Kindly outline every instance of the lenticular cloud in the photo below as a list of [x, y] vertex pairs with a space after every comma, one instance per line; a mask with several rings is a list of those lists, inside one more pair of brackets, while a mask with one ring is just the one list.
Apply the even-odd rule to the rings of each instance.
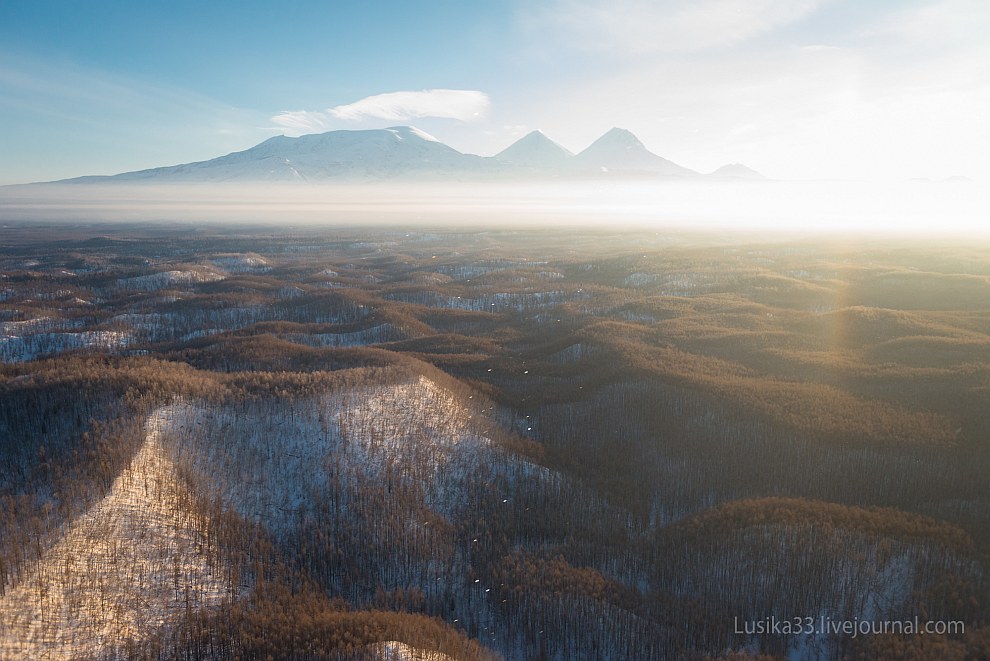
[[370, 96], [351, 104], [337, 106], [328, 111], [330, 115], [342, 120], [360, 120], [370, 118], [401, 120], [426, 117], [449, 118], [465, 121], [470, 121], [484, 114], [489, 106], [488, 96], [482, 92], [474, 90], [433, 89], [420, 91], [401, 91]]
[[372, 119], [399, 121], [429, 117], [454, 119], [467, 122], [483, 116], [491, 105], [486, 93], [474, 90], [431, 89], [419, 91], [400, 91], [369, 96], [350, 104], [339, 105], [324, 111], [284, 111], [273, 117], [272, 121], [284, 128], [296, 131], [307, 132], [326, 130], [334, 121], [355, 122]]

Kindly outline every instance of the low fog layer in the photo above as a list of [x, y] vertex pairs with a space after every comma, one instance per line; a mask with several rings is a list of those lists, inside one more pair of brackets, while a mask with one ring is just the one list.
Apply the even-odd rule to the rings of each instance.
[[583, 183], [515, 184], [372, 184], [356, 186], [330, 185], [113, 185], [36, 185], [0, 187], [0, 222], [43, 221], [159, 221], [350, 225], [373, 224], [448, 225], [595, 226], [798, 231], [822, 231], [985, 235], [990, 233], [990, 189], [981, 183], [921, 181], [883, 184], [852, 182], [590, 182]]

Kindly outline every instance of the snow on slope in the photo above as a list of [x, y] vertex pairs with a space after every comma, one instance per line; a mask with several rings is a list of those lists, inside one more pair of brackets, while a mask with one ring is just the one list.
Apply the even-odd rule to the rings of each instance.
[[393, 465], [401, 467], [403, 479], [419, 483], [426, 489], [428, 502], [433, 509], [442, 512], [450, 508], [457, 497], [458, 481], [471, 465], [479, 462], [480, 454], [492, 450], [491, 440], [472, 431], [473, 414], [452, 394], [428, 379], [422, 376], [409, 382], [378, 387], [356, 389], [345, 396], [336, 418], [342, 439], [347, 442], [351, 460], [369, 474], [376, 474]]
[[249, 149], [206, 161], [126, 173], [103, 179], [87, 178], [72, 181], [150, 182], [157, 181], [186, 181], [209, 182], [238, 181], [316, 181], [328, 179], [363, 180], [420, 174], [428, 176], [469, 173], [487, 166], [486, 158], [461, 153], [414, 127], [401, 126], [385, 129], [355, 130], [340, 130], [297, 137], [275, 136]]
[[218, 281], [224, 279], [223, 275], [209, 271], [179, 270], [171, 270], [145, 275], [121, 279], [117, 281], [117, 286], [124, 290], [153, 291], [170, 288], [179, 285], [187, 285]]
[[269, 261], [260, 255], [253, 253], [246, 253], [244, 254], [228, 254], [215, 256], [211, 261], [215, 266], [231, 273], [240, 273], [256, 271], [267, 271], [271, 269]]
[[495, 156], [497, 160], [508, 164], [536, 169], [551, 169], [563, 166], [573, 161], [573, 154], [569, 151], [552, 140], [540, 131], [536, 130], [526, 135]]
[[638, 138], [626, 129], [613, 128], [576, 156], [574, 161], [584, 167], [606, 172], [620, 174], [647, 174], [684, 177], [697, 176], [698, 173], [659, 156], [649, 151]]
[[46, 659], [57, 660], [98, 657], [133, 639], [139, 639], [176, 620], [188, 608], [194, 609], [219, 605], [232, 591], [223, 569], [208, 557], [203, 520], [191, 511], [188, 495], [176, 474], [175, 465], [159, 441], [163, 430], [171, 425], [177, 407], [166, 407], [155, 412], [147, 421], [146, 440], [130, 464], [115, 480], [107, 497], [69, 525], [62, 539], [46, 552], [24, 580], [0, 597], [0, 656], [4, 661]]
[[126, 347], [134, 341], [134, 333], [109, 330], [73, 330], [85, 325], [82, 320], [69, 318], [40, 317], [21, 321], [0, 322], [0, 363], [8, 363], [29, 361], [43, 355], [53, 355], [72, 350], [92, 348], [113, 352]]
[[97, 330], [98, 331], [33, 333], [21, 336], [0, 334], [0, 363], [23, 362], [33, 360], [38, 356], [58, 354], [70, 350], [88, 348], [98, 348], [110, 352], [126, 347], [134, 340], [132, 334], [117, 331]]
[[378, 388], [358, 389], [348, 396], [338, 418], [342, 433], [370, 450], [383, 443], [394, 453], [408, 452], [411, 448], [404, 447], [412, 430], [421, 433], [441, 450], [446, 450], [464, 440], [468, 427], [468, 414], [452, 395], [428, 379], [422, 376], [412, 382]]
[[[101, 502], [68, 526], [64, 535], [19, 582], [0, 598], [0, 660], [92, 658], [174, 622], [187, 608], [215, 607], [236, 596], [226, 570], [207, 550], [206, 522], [193, 512], [192, 499], [177, 475], [196, 475], [240, 516], [263, 525], [276, 539], [291, 540], [295, 532], [336, 506], [347, 516], [365, 517], [361, 533], [370, 535], [369, 543], [383, 558], [404, 557], [415, 544], [433, 544], [433, 527], [423, 527], [420, 511], [408, 504], [409, 497], [438, 513], [450, 512], [463, 502], [464, 482], [478, 465], [508, 479], [548, 479], [547, 470], [502, 452], [477, 432], [464, 400], [420, 375], [404, 381], [354, 387], [305, 398], [263, 398], [218, 405], [180, 403], [160, 409], [148, 419], [146, 441]], [[364, 508], [362, 491], [377, 484], [396, 484], [397, 479], [414, 490], [403, 490], [405, 503], [385, 501], [386, 513]], [[403, 585], [415, 580], [441, 589], [441, 565], [400, 567], [385, 578]], [[445, 661], [447, 656], [392, 641], [381, 644], [382, 658]], [[410, 517], [395, 528], [395, 515]]]
[[418, 649], [398, 641], [386, 641], [376, 646], [376, 650], [378, 657], [381, 661], [454, 661], [452, 657], [443, 653], [436, 651]]
[[196, 430], [197, 442], [176, 444], [170, 436], [165, 439], [169, 447], [175, 446], [178, 464], [214, 487], [224, 503], [244, 519], [259, 523], [279, 539], [316, 514], [327, 499], [340, 504], [358, 501], [360, 491], [368, 485], [400, 482], [417, 494], [418, 503], [444, 515], [460, 505], [465, 479], [481, 466], [508, 479], [548, 480], [547, 470], [497, 448], [474, 427], [473, 415], [456, 396], [426, 378], [418, 377], [402, 382], [358, 386], [303, 398], [268, 398], [208, 408], [188, 407], [172, 428], [174, 435], [181, 427]]
[[[415, 127], [398, 126], [385, 129], [340, 130], [294, 137], [276, 136], [248, 149], [209, 160], [124, 173], [112, 176], [85, 176], [53, 183], [147, 183], [170, 182], [207, 183], [232, 182], [310, 182], [333, 181], [362, 182], [408, 178], [416, 180], [479, 180], [488, 177], [498, 180], [519, 176], [584, 177], [604, 173], [608, 175], [696, 177], [698, 173], [652, 153], [628, 130], [613, 128], [576, 156], [538, 131], [531, 132], [492, 158], [460, 152]], [[741, 176], [737, 167], [732, 176]]]
[[336, 475], [346, 489], [354, 489], [391, 471], [426, 490], [429, 503], [439, 509], [449, 509], [456, 492], [454, 468], [477, 461], [477, 453], [490, 447], [489, 439], [470, 433], [470, 415], [451, 393], [422, 377], [402, 383], [364, 386], [305, 399], [283, 400], [275, 398], [251, 402], [249, 408], [233, 407], [187, 408], [181, 418], [181, 427], [199, 430], [200, 441], [177, 448], [179, 464], [210, 479], [229, 506], [246, 519], [260, 523], [279, 537], [313, 513], [317, 500], [324, 498], [331, 486], [331, 475]]

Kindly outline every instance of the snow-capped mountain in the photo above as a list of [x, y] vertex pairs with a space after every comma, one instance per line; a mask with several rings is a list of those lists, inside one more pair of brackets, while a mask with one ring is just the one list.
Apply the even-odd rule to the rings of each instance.
[[613, 128], [606, 133], [575, 157], [575, 161], [583, 168], [597, 170], [604, 173], [632, 175], [655, 175], [685, 177], [697, 176], [698, 173], [659, 156], [649, 151], [638, 138], [626, 129]]
[[316, 181], [333, 179], [365, 181], [409, 177], [420, 175], [447, 177], [470, 175], [487, 166], [487, 159], [459, 152], [415, 127], [400, 126], [384, 129], [362, 130], [341, 130], [295, 137], [276, 136], [249, 149], [206, 161], [125, 173], [109, 177], [86, 177], [68, 181], [87, 182], [156, 182], [297, 181]]
[[547, 137], [542, 131], [534, 130], [523, 137], [495, 156], [495, 160], [508, 165], [543, 170], [550, 170], [566, 166], [573, 160], [573, 153]]
[[[462, 153], [413, 126], [397, 126], [385, 129], [340, 130], [294, 137], [276, 136], [246, 150], [232, 153], [211, 160], [123, 173], [111, 176], [85, 176], [56, 183], [112, 183], [322, 182], [326, 181], [363, 182], [406, 179], [417, 180], [482, 180], [545, 177], [605, 177], [670, 178], [701, 177], [699, 173], [652, 153], [627, 129], [613, 128], [576, 156], [538, 130], [531, 132], [495, 156], [485, 157]], [[719, 169], [710, 177], [758, 179], [762, 177], [745, 166], [734, 164]]]

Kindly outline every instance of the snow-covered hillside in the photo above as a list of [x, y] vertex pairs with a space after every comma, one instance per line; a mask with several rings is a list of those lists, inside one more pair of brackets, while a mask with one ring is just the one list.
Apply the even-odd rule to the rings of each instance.
[[192, 507], [189, 495], [177, 476], [175, 465], [160, 441], [162, 432], [173, 423], [176, 407], [164, 407], [148, 418], [146, 440], [128, 468], [116, 478], [107, 497], [67, 527], [61, 540], [45, 552], [27, 577], [0, 598], [0, 657], [6, 661], [43, 659], [62, 660], [98, 657], [153, 634], [191, 609], [217, 606], [233, 594], [224, 569], [209, 553], [204, 521]]
[[174, 287], [215, 281], [223, 279], [222, 275], [211, 271], [201, 270], [171, 270], [151, 274], [121, 279], [117, 284], [120, 289], [142, 291], [155, 291]]
[[[207, 533], [213, 517], [224, 509], [253, 524], [279, 544], [288, 544], [332, 511], [340, 515], [337, 544], [344, 545], [350, 526], [374, 552], [390, 559], [380, 575], [387, 585], [430, 576], [427, 585], [446, 586], [439, 565], [408, 563], [413, 554], [444, 548], [442, 526], [435, 531], [422, 522], [444, 520], [461, 504], [471, 469], [481, 464], [541, 479], [537, 467], [520, 472], [520, 460], [500, 456], [488, 439], [478, 435], [473, 413], [455, 395], [422, 376], [396, 382], [347, 388], [300, 400], [266, 399], [226, 405], [181, 401], [158, 409], [146, 420], [146, 439], [128, 467], [118, 475], [106, 497], [67, 526], [60, 539], [0, 599], [0, 658], [5, 660], [92, 658], [107, 655], [166, 631], [188, 612], [218, 607], [241, 595], [234, 585], [223, 552]], [[445, 661], [450, 657], [392, 640], [375, 648], [382, 658]], [[402, 495], [380, 502], [380, 510], [369, 510], [365, 500], [375, 485], [401, 490]], [[202, 515], [197, 504], [209, 501], [221, 507]]]
[[387, 641], [375, 647], [381, 661], [453, 661], [452, 657], [436, 651], [418, 649], [398, 641]]
[[96, 348], [111, 352], [124, 348], [132, 341], [131, 333], [114, 331], [98, 330], [96, 331], [68, 332], [51, 332], [31, 333], [23, 335], [0, 334], [0, 362], [22, 362], [32, 360], [40, 356], [56, 354], [76, 349], [91, 349]]

